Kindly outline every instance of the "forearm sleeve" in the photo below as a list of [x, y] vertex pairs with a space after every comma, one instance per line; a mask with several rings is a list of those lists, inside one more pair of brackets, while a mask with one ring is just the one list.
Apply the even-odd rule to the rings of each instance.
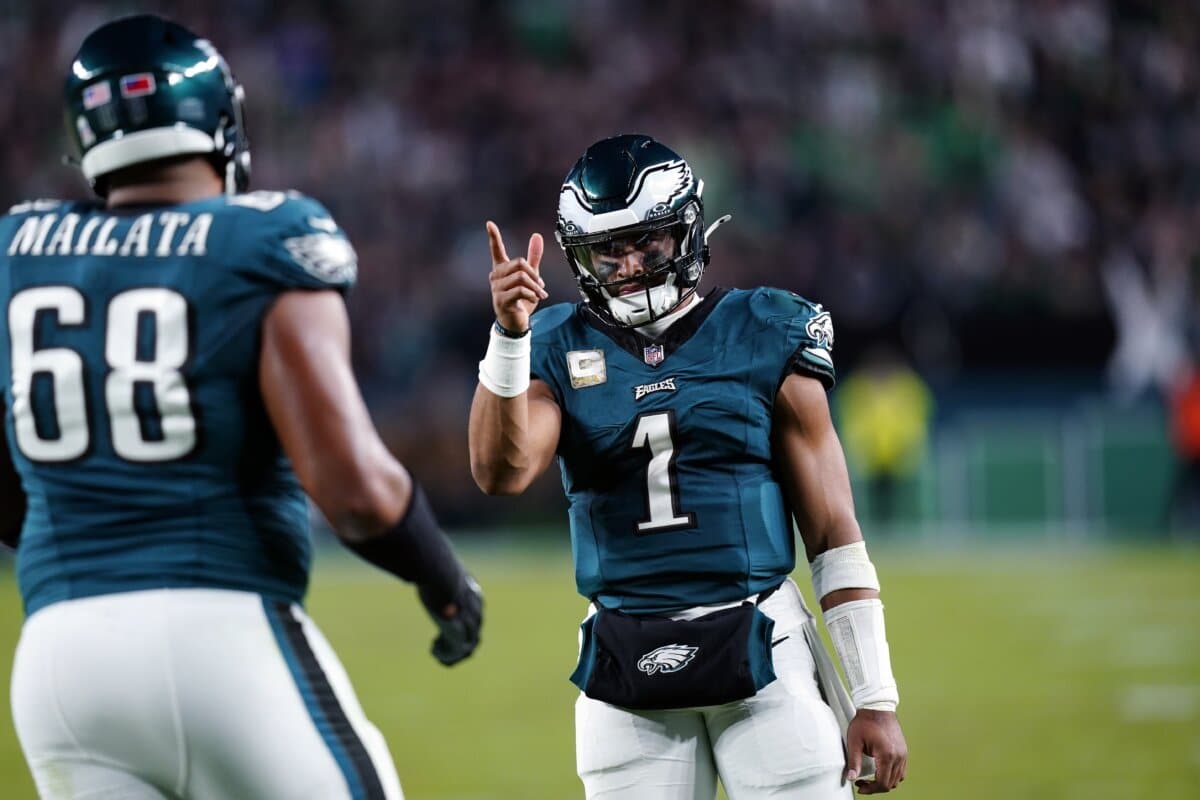
[[895, 711], [899, 702], [898, 688], [890, 664], [890, 651], [886, 637], [882, 602], [876, 598], [848, 602], [835, 606], [824, 613], [825, 622], [850, 686], [852, 700], [856, 708]]
[[416, 584], [422, 589], [422, 597], [439, 606], [455, 602], [467, 576], [466, 570], [457, 557], [449, 540], [439, 527], [430, 505], [421, 487], [414, 482], [409, 508], [401, 520], [383, 536], [361, 542], [346, 544], [350, 549], [366, 560], [406, 581]]
[[[876, 597], [838, 604], [824, 612], [824, 619], [849, 684], [855, 708], [895, 711], [899, 701], [898, 692], [890, 662], [890, 650], [887, 642], [882, 602]], [[811, 564], [814, 589], [818, 601], [833, 592], [846, 589], [866, 589], [878, 591], [880, 586], [875, 568], [870, 560], [864, 542], [859, 541], [831, 549], [818, 555]]]

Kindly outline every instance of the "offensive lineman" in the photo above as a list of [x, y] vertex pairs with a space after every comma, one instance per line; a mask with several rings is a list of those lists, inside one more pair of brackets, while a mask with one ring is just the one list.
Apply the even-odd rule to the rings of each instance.
[[86, 175], [104, 204], [45, 201], [22, 204], [0, 220], [0, 382], [6, 414], [0, 442], [0, 536], [17, 550], [19, 584], [27, 615], [14, 663], [11, 698], [17, 732], [42, 798], [312, 798], [401, 798], [400, 785], [383, 737], [365, 716], [335, 654], [302, 609], [310, 558], [305, 490], [349, 549], [415, 585], [440, 631], [432, 652], [446, 666], [469, 656], [479, 641], [482, 596], [441, 532], [419, 487], [379, 440], [350, 371], [348, 320], [342, 297], [355, 280], [355, 252], [322, 205], [297, 194], [243, 193], [250, 169], [239, 87], [213, 45], [172, 22], [140, 15], [102, 26], [83, 42], [66, 83], [67, 120]]
[[[572, 679], [583, 690], [576, 704], [577, 767], [588, 797], [679, 800], [714, 797], [718, 775], [732, 800], [778, 797], [824, 800], [849, 796], [856, 781], [862, 793], [889, 792], [904, 778], [908, 752], [895, 713], [899, 698], [891, 670], [878, 583], [856, 520], [843, 456], [824, 395], [834, 381], [829, 313], [794, 294], [774, 289], [696, 291], [708, 257], [701, 196], [703, 186], [678, 154], [647, 136], [626, 135], [592, 144], [567, 176], [559, 198], [557, 233], [584, 299], [531, 312], [547, 295], [538, 272], [543, 240], [534, 233], [525, 258], [508, 258], [498, 228], [488, 223], [493, 262], [490, 285], [496, 318], [471, 410], [470, 451], [475, 481], [489, 494], [519, 495], [558, 456], [567, 495], [578, 590], [592, 601], [582, 632], [580, 665]], [[795, 519], [806, 547], [820, 604], [851, 685], [851, 707], [789, 575], [796, 559], [789, 514]], [[874, 777], [864, 756], [875, 757]]]

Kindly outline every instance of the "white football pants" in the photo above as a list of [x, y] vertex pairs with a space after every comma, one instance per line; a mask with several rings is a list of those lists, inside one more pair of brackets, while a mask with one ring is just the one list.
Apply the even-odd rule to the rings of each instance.
[[12, 708], [18, 736], [42, 800], [401, 800], [402, 792], [385, 740], [365, 716], [341, 664], [321, 633], [299, 607], [237, 591], [184, 589], [129, 592], [61, 602], [39, 610], [25, 622], [13, 665]]
[[[845, 759], [841, 727], [818, 687], [815, 662], [803, 629], [808, 616], [796, 586], [789, 580], [759, 606], [775, 623], [773, 657], [777, 679], [751, 698], [720, 706], [666, 711], [630, 711], [580, 695], [576, 703], [576, 766], [589, 800], [714, 800], [718, 774], [730, 800], [785, 798], [789, 800], [846, 800], [853, 797], [851, 786], [842, 781]], [[692, 617], [712, 609], [696, 609]]]

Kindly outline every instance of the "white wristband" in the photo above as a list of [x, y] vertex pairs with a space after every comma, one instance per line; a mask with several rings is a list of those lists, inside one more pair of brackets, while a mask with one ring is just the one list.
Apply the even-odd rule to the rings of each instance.
[[864, 541], [859, 541], [849, 544], [832, 548], [818, 555], [811, 564], [811, 569], [814, 591], [818, 602], [829, 593], [841, 589], [857, 588], [879, 590], [880, 586], [875, 568], [869, 558]]
[[825, 623], [850, 686], [852, 700], [856, 708], [895, 711], [899, 702], [898, 688], [891, 669], [889, 648], [886, 638], [882, 603], [878, 598], [842, 603], [824, 612]]
[[505, 336], [493, 326], [491, 330], [488, 349], [483, 360], [479, 364], [478, 381], [490, 392], [504, 398], [516, 397], [526, 392], [530, 384], [530, 358], [532, 333], [516, 338]]

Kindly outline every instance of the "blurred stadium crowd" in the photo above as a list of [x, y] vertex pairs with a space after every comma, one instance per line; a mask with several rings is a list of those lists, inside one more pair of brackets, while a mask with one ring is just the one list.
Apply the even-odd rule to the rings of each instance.
[[[633, 0], [453, 0], [165, 3], [0, 2], [0, 62], [11, 88], [0, 97], [0, 182], [8, 199], [84, 192], [80, 179], [58, 163], [64, 148], [58, 99], [68, 56], [92, 25], [121, 11], [155, 9], [210, 35], [246, 86], [257, 188], [299, 188], [328, 204], [361, 254], [360, 288], [352, 298], [357, 368], [390, 441], [441, 497], [466, 511], [479, 507], [466, 470], [464, 418], [488, 323], [486, 218], [498, 221], [514, 253], [533, 230], [552, 235], [558, 185], [589, 142], [617, 132], [649, 132], [685, 154], [706, 183], [707, 213], [735, 216], [715, 237], [709, 285], [776, 284], [823, 302], [835, 315], [841, 368], [852, 366], [881, 341], [899, 349], [934, 384], [948, 385], [988, 369], [1102, 373], [1116, 349], [1112, 379], [1128, 395], [1163, 389], [1185, 362], [1200, 282], [1190, 274], [1200, 228], [1200, 6], [1193, 2], [1069, 0], [764, 0], [644, 3]], [[554, 302], [577, 297], [564, 261], [552, 246], [543, 269]]]

